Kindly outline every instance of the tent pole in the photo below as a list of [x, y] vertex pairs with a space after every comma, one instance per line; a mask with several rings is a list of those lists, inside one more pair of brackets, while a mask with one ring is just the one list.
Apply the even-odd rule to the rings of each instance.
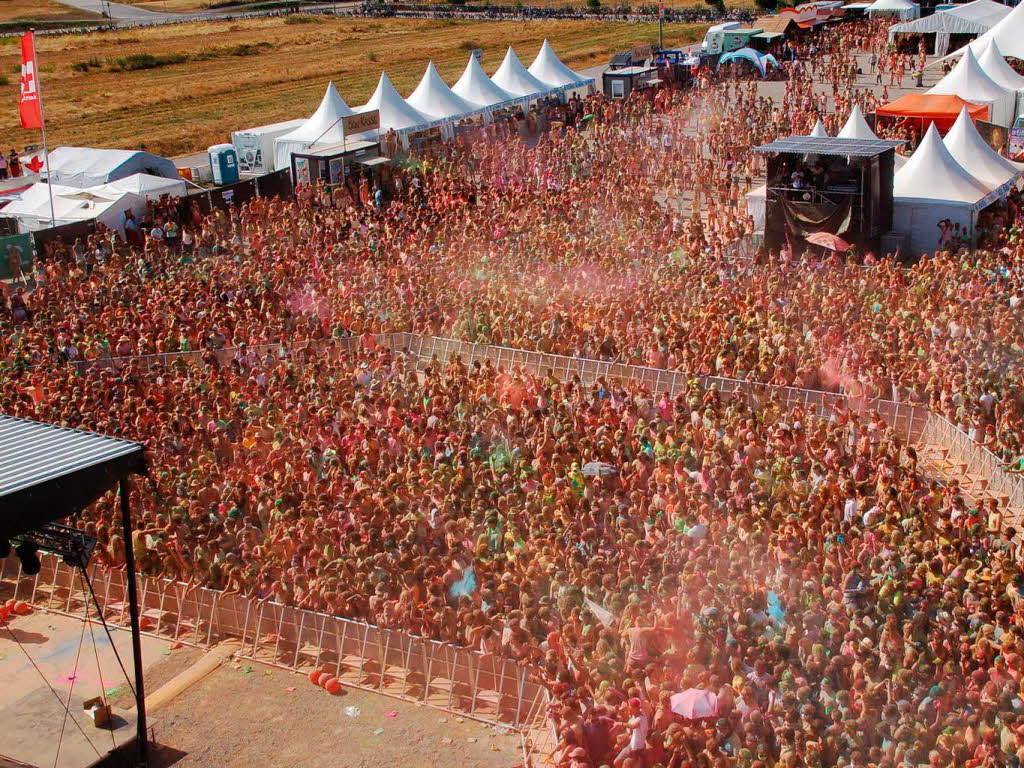
[[136, 766], [144, 768], [148, 765], [148, 748], [143, 671], [140, 630], [139, 608], [133, 547], [133, 529], [130, 512], [129, 489], [129, 479], [126, 475], [120, 482], [120, 502], [122, 517], [123, 537], [125, 544], [126, 567], [134, 666], [137, 724], [136, 746], [137, 750]]

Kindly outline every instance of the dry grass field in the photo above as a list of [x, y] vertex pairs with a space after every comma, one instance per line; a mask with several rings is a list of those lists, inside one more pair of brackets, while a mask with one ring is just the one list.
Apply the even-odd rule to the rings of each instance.
[[[529, 23], [306, 17], [306, 24], [280, 18], [178, 25], [37, 39], [50, 144], [147, 149], [165, 155], [183, 154], [228, 139], [230, 131], [313, 113], [329, 80], [333, 79], [344, 99], [352, 106], [366, 103], [382, 71], [387, 71], [402, 95], [409, 95], [431, 58], [450, 84], [462, 73], [470, 50], [483, 47], [485, 71], [494, 72], [510, 43], [527, 66], [546, 37], [569, 66], [582, 67], [606, 62], [612, 54], [640, 41], [655, 41], [658, 25], [563, 21]], [[0, 127], [10, 145], [38, 143], [40, 134], [21, 130], [15, 110], [17, 78], [0, 87], [0, 103], [6, 104]], [[683, 45], [703, 38], [702, 25], [666, 25], [665, 42]], [[17, 39], [7, 38], [0, 45], [0, 73], [18, 70]]]
[[0, 22], [36, 20], [44, 20], [48, 21], [96, 19], [101, 17], [97, 14], [78, 10], [61, 4], [53, 0], [0, 0]]

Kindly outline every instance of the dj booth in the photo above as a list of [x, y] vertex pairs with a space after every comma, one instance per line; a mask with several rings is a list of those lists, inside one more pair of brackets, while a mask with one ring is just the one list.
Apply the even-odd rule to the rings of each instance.
[[765, 247], [777, 251], [789, 243], [796, 254], [810, 247], [806, 237], [819, 233], [835, 234], [860, 250], [878, 250], [882, 237], [892, 229], [893, 208], [894, 149], [903, 143], [899, 141], [800, 136], [791, 136], [758, 147], [754, 150], [768, 155], [765, 218]]

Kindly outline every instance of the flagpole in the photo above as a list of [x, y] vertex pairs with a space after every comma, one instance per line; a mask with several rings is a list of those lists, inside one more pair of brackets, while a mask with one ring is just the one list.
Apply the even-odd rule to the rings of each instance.
[[33, 60], [37, 69], [36, 70], [35, 77], [39, 103], [45, 167], [47, 172], [47, 184], [49, 196], [51, 220], [51, 228], [55, 226], [55, 217], [52, 187], [49, 169], [48, 147], [45, 120], [45, 115], [43, 104], [41, 82], [41, 68], [39, 64], [35, 46], [34, 28], [29, 28], [32, 33], [32, 46]]

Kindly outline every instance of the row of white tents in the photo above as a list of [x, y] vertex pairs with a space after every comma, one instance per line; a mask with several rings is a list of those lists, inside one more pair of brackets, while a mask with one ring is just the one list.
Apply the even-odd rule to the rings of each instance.
[[[383, 136], [392, 130], [400, 137], [434, 128], [449, 132], [453, 124], [463, 119], [489, 115], [499, 109], [527, 104], [531, 101], [594, 85], [594, 79], [579, 75], [564, 64], [546, 40], [529, 68], [524, 66], [510, 46], [499, 68], [489, 77], [472, 54], [460, 78], [450, 87], [444, 82], [433, 63], [429, 62], [417, 86], [406, 99], [401, 96], [386, 73], [382, 73], [374, 93], [364, 105], [350, 109], [331, 82], [319, 107], [309, 119], [284, 122], [237, 132], [231, 135], [242, 169], [263, 172], [289, 168], [292, 154], [343, 143], [346, 139], [343, 118], [372, 111], [379, 112], [379, 134]], [[355, 138], [368, 138], [366, 133]]]
[[[904, 162], [898, 154], [893, 190], [893, 231], [905, 235], [911, 252], [916, 254], [934, 252], [938, 247], [941, 233], [938, 227], [940, 221], [947, 220], [972, 234], [978, 212], [992, 203], [1006, 196], [1024, 174], [1024, 165], [1007, 160], [984, 141], [965, 107], [944, 139], [940, 136], [934, 124], [930, 126], [917, 150]], [[878, 140], [859, 109], [856, 105], [836, 138], [845, 139]], [[747, 211], [755, 219], [755, 229], [764, 229], [766, 209], [766, 187], [760, 187], [747, 194]], [[819, 120], [810, 135], [823, 138], [828, 136]]]

